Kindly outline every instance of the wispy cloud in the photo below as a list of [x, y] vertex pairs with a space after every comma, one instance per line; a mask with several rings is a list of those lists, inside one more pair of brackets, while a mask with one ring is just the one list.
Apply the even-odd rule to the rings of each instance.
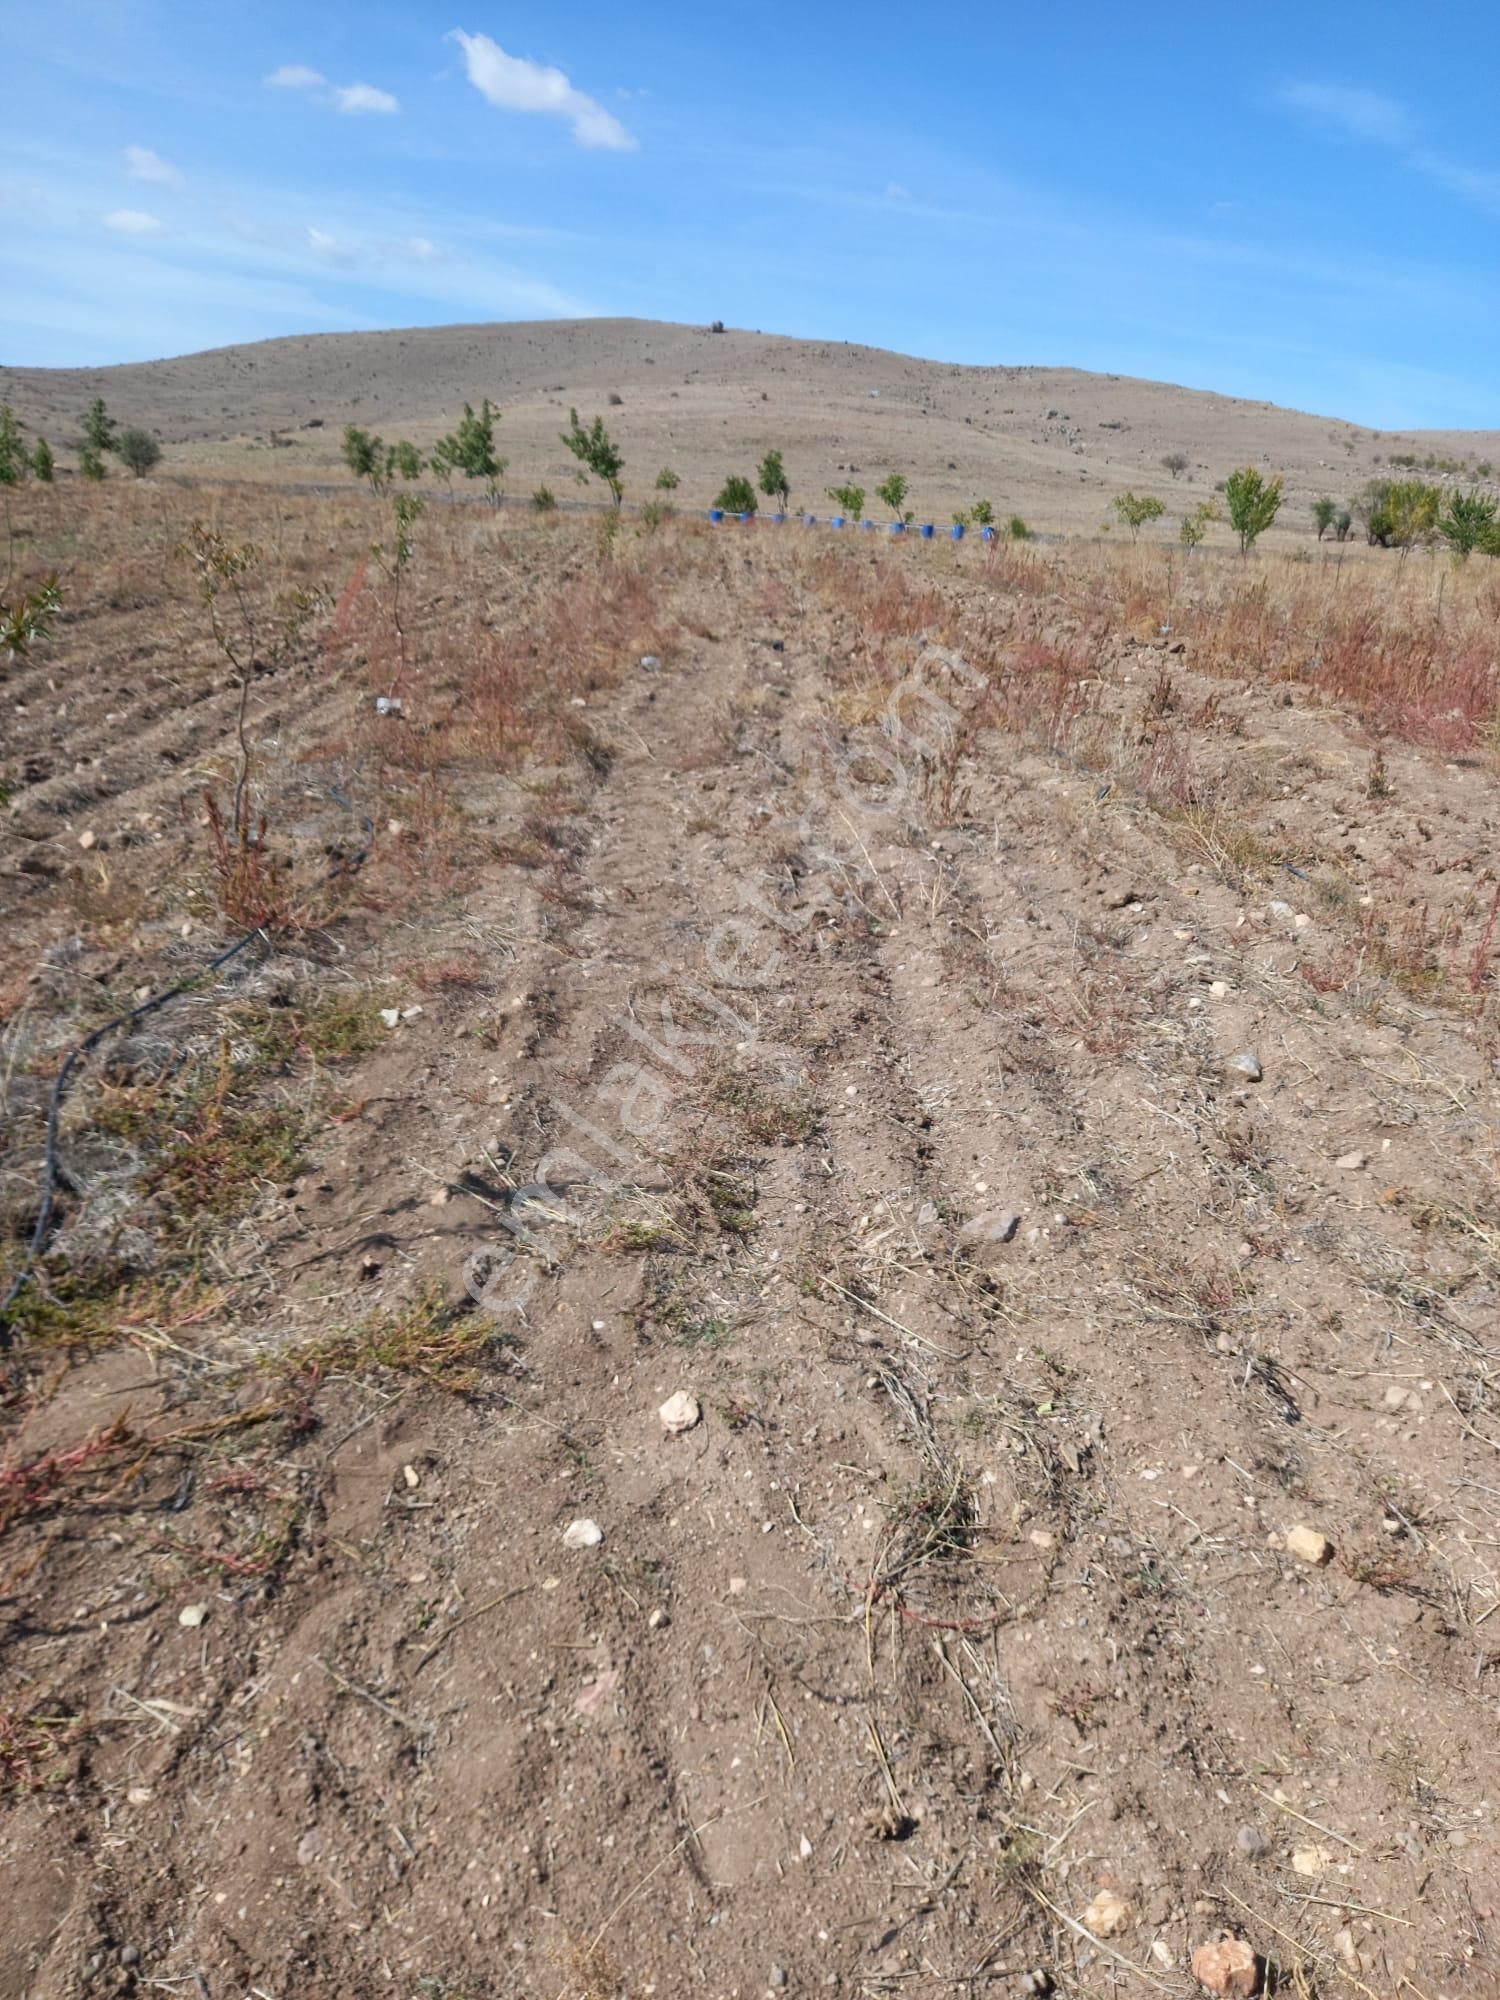
[[395, 114], [399, 109], [398, 99], [388, 92], [363, 82], [345, 86], [335, 87], [332, 94], [335, 106], [342, 113], [351, 115], [368, 114]]
[[179, 185], [183, 178], [179, 170], [150, 148], [132, 144], [123, 149], [127, 173], [132, 179], [162, 185]]
[[1294, 83], [1283, 86], [1278, 95], [1281, 105], [1349, 138], [1387, 148], [1408, 169], [1469, 204], [1500, 216], [1500, 172], [1474, 168], [1421, 144], [1418, 124], [1406, 106], [1387, 96], [1363, 88], [1332, 84]]
[[623, 124], [594, 99], [576, 88], [561, 70], [507, 54], [490, 36], [454, 30], [450, 36], [462, 49], [469, 82], [498, 109], [552, 115], [568, 122], [575, 142], [583, 148], [622, 151], [634, 150], [638, 142]]
[[325, 79], [320, 72], [302, 65], [282, 65], [264, 79], [269, 87], [297, 90], [313, 90], [323, 86]]
[[301, 92], [345, 115], [394, 114], [400, 110], [398, 99], [390, 92], [364, 82], [341, 85], [331, 85], [321, 72], [303, 65], [283, 65], [263, 79], [268, 87]]
[[130, 236], [145, 236], [157, 234], [163, 230], [164, 225], [160, 219], [149, 213], [132, 209], [118, 209], [103, 216], [104, 226], [117, 233]]
[[1337, 85], [1297, 83], [1284, 86], [1279, 94], [1282, 104], [1341, 130], [1348, 136], [1397, 147], [1408, 145], [1414, 136], [1407, 110], [1395, 100], [1366, 89]]
[[351, 267], [355, 259], [352, 251], [333, 235], [317, 227], [309, 226], [306, 231], [307, 248], [320, 263], [345, 268]]

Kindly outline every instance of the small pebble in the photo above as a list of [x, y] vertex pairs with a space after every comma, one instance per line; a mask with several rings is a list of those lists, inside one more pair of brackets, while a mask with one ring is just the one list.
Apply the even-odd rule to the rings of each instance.
[[1299, 1525], [1289, 1531], [1285, 1540], [1286, 1551], [1311, 1566], [1323, 1566], [1333, 1557], [1334, 1545], [1328, 1536], [1310, 1527]]
[[1230, 1070], [1242, 1076], [1251, 1083], [1259, 1083], [1263, 1078], [1263, 1069], [1259, 1058], [1252, 1052], [1247, 1050], [1239, 1053], [1230, 1059], [1228, 1066]]
[[701, 1418], [701, 1406], [695, 1396], [685, 1391], [679, 1391], [667, 1399], [660, 1407], [658, 1413], [662, 1425], [669, 1434], [679, 1434], [695, 1428]]
[[603, 1532], [598, 1523], [586, 1516], [573, 1521], [565, 1530], [562, 1538], [565, 1547], [571, 1550], [582, 1550], [598, 1546], [603, 1541]]
[[1264, 1858], [1271, 1850], [1271, 1842], [1256, 1826], [1242, 1825], [1238, 1830], [1235, 1837], [1235, 1843], [1239, 1853], [1248, 1859], [1257, 1860]]

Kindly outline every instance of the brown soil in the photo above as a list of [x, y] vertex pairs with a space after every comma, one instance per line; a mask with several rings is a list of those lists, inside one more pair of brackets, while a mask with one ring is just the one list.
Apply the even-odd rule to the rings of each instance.
[[[1226, 1930], [1249, 1939], [1283, 1992], [1468, 1997], [1500, 1992], [1494, 1947], [1499, 1484], [1495, 768], [1368, 735], [1316, 687], [1230, 667], [1191, 616], [1158, 617], [1154, 566], [1049, 572], [1037, 556], [669, 526], [655, 535], [439, 510], [419, 525], [402, 671], [367, 505], [197, 497], [191, 505], [268, 552], [248, 719], [275, 934], [85, 1070], [66, 1121], [63, 1231], [13, 1358], [0, 1503], [0, 1770], [8, 1786], [0, 1992], [546, 1997], [966, 1992], [1189, 1993], [1188, 1953]], [[233, 938], [202, 796], [232, 785], [237, 678], [211, 644], [180, 557], [188, 502], [114, 490], [25, 501], [30, 566], [65, 561], [67, 622], [9, 671], [5, 1206], [12, 1265], [35, 1205], [45, 1087], [76, 1036]], [[291, 1167], [209, 1149], [270, 1112], [310, 1116]], [[279, 662], [267, 642], [278, 592], [322, 580], [330, 595]], [[686, 1390], [702, 1421], [670, 1436], [657, 1410]], [[364, 1008], [368, 1034], [333, 1033], [332, 1001]], [[1297, 1528], [1329, 1538], [1327, 1562], [1299, 1559]]]

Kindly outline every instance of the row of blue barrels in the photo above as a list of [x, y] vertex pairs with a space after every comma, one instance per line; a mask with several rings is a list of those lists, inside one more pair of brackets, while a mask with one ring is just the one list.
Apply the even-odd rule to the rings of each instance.
[[[918, 525], [916, 532], [923, 539], [933, 539], [936, 531], [932, 522]], [[955, 523], [949, 531], [949, 538], [955, 541], [963, 540], [966, 531], [963, 523]], [[723, 508], [709, 508], [707, 517], [711, 523], [721, 523], [726, 517]], [[839, 531], [849, 524], [842, 515], [831, 516], [827, 526]], [[982, 541], [993, 541], [998, 533], [993, 526], [986, 525], [979, 530]], [[907, 532], [907, 524], [898, 521], [889, 523], [889, 532], [894, 536]], [[810, 527], [818, 526], [818, 517], [804, 513], [800, 518], [801, 526]], [[733, 516], [739, 523], [747, 524], [762, 517], [742, 512]], [[783, 525], [788, 517], [783, 513], [777, 512], [768, 517], [772, 525]], [[857, 524], [862, 531], [874, 532], [877, 524], [867, 518]]]

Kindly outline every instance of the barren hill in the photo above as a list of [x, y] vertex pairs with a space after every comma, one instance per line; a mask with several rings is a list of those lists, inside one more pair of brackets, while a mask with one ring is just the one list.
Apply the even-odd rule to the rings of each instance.
[[[156, 429], [169, 449], [164, 469], [213, 465], [285, 480], [323, 479], [337, 472], [339, 432], [349, 421], [428, 444], [449, 427], [464, 401], [488, 395], [501, 407], [512, 489], [523, 494], [544, 481], [564, 490], [575, 468], [557, 440], [571, 404], [587, 414], [602, 408], [625, 447], [629, 484], [639, 493], [667, 463], [682, 476], [684, 501], [705, 502], [730, 470], [751, 471], [766, 447], [782, 448], [795, 482], [794, 500], [814, 507], [847, 469], [868, 487], [894, 467], [907, 473], [918, 512], [938, 520], [981, 495], [1046, 529], [1096, 530], [1109, 496], [1129, 483], [1175, 502], [1203, 496], [1235, 463], [1260, 463], [1288, 475], [1287, 521], [1300, 535], [1314, 494], [1351, 494], [1396, 452], [1458, 463], [1467, 474], [1500, 456], [1500, 432], [1379, 433], [1334, 419], [1158, 383], [1068, 369], [958, 366], [848, 344], [630, 320], [583, 320], [290, 337], [157, 362], [84, 370], [0, 369], [0, 393], [26, 425], [67, 446], [90, 399], [101, 394], [119, 419]], [[1159, 462], [1167, 452], [1182, 452], [1190, 465], [1176, 482]]]

